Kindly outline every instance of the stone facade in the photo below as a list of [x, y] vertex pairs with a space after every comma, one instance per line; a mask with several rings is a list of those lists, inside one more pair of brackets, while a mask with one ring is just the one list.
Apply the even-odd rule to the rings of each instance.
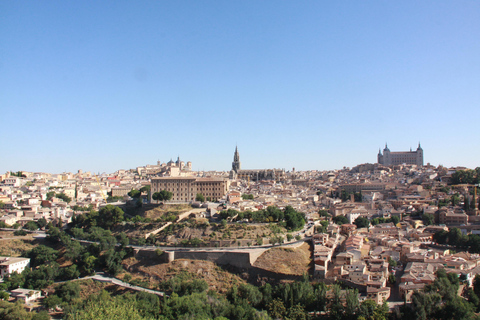
[[241, 170], [241, 165], [239, 153], [237, 146], [234, 155], [234, 159], [232, 163], [232, 169], [230, 172], [230, 179], [240, 179], [252, 181], [256, 181], [255, 182], [264, 180], [283, 181], [287, 180], [286, 179], [285, 169], [259, 169]]
[[419, 143], [418, 147], [415, 151], [409, 150], [411, 151], [399, 152], [391, 152], [386, 143], [383, 153], [379, 150], [377, 157], [378, 163], [387, 166], [399, 165], [404, 164], [411, 164], [419, 166], [423, 166], [423, 150]]
[[152, 178], [151, 183], [151, 194], [165, 190], [172, 192], [174, 197], [170, 200], [184, 202], [190, 202], [195, 200], [197, 194], [202, 194], [205, 198], [209, 197], [213, 200], [217, 200], [223, 198], [226, 194], [228, 190], [228, 183], [226, 179], [222, 178], [213, 178], [183, 177], [161, 177], [159, 178]]

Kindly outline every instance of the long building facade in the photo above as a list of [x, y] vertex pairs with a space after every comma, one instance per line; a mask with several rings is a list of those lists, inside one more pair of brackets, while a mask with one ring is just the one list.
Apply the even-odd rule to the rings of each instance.
[[234, 159], [232, 163], [232, 169], [229, 176], [230, 179], [242, 179], [252, 181], [270, 180], [277, 181], [284, 181], [286, 178], [286, 174], [284, 169], [241, 169], [241, 165], [239, 153], [237, 146], [234, 155]]
[[423, 150], [419, 143], [418, 147], [415, 151], [411, 151], [391, 152], [386, 144], [382, 154], [380, 149], [377, 158], [378, 163], [387, 166], [406, 164], [411, 164], [419, 166], [423, 166], [424, 162], [423, 156]]
[[197, 194], [201, 194], [206, 198], [210, 198], [215, 201], [220, 199], [226, 195], [229, 187], [227, 178], [209, 177], [204, 178], [196, 177], [160, 177], [151, 179], [151, 194], [165, 190], [172, 192], [173, 195], [171, 200], [179, 202], [185, 202], [187, 203], [195, 200]]

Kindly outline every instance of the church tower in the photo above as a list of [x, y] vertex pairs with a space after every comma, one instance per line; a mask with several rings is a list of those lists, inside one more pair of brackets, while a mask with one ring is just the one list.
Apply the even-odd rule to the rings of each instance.
[[235, 150], [234, 157], [232, 164], [232, 170], [236, 172], [234, 173], [238, 173], [238, 172], [241, 168], [241, 164], [239, 155], [237, 145]]
[[418, 147], [416, 151], [416, 162], [417, 166], [423, 166], [424, 162], [423, 155], [423, 148], [422, 150], [421, 146], [419, 141]]

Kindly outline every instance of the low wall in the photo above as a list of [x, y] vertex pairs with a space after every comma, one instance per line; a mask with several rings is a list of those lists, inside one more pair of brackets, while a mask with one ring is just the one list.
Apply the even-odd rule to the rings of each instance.
[[231, 265], [240, 268], [250, 268], [261, 254], [265, 251], [264, 250], [240, 251], [220, 251], [222, 250], [215, 251], [209, 250], [202, 251], [198, 250], [194, 251], [172, 250], [164, 251], [162, 255], [159, 256], [154, 250], [148, 249], [134, 249], [134, 257], [139, 258], [147, 259], [161, 263], [168, 263], [178, 259], [201, 260], [210, 261], [220, 265]]

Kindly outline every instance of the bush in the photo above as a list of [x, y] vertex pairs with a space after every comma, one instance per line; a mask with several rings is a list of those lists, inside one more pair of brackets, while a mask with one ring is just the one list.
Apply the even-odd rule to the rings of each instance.
[[14, 230], [14, 235], [17, 236], [23, 236], [27, 235], [27, 232], [24, 230], [16, 230], [15, 232]]

